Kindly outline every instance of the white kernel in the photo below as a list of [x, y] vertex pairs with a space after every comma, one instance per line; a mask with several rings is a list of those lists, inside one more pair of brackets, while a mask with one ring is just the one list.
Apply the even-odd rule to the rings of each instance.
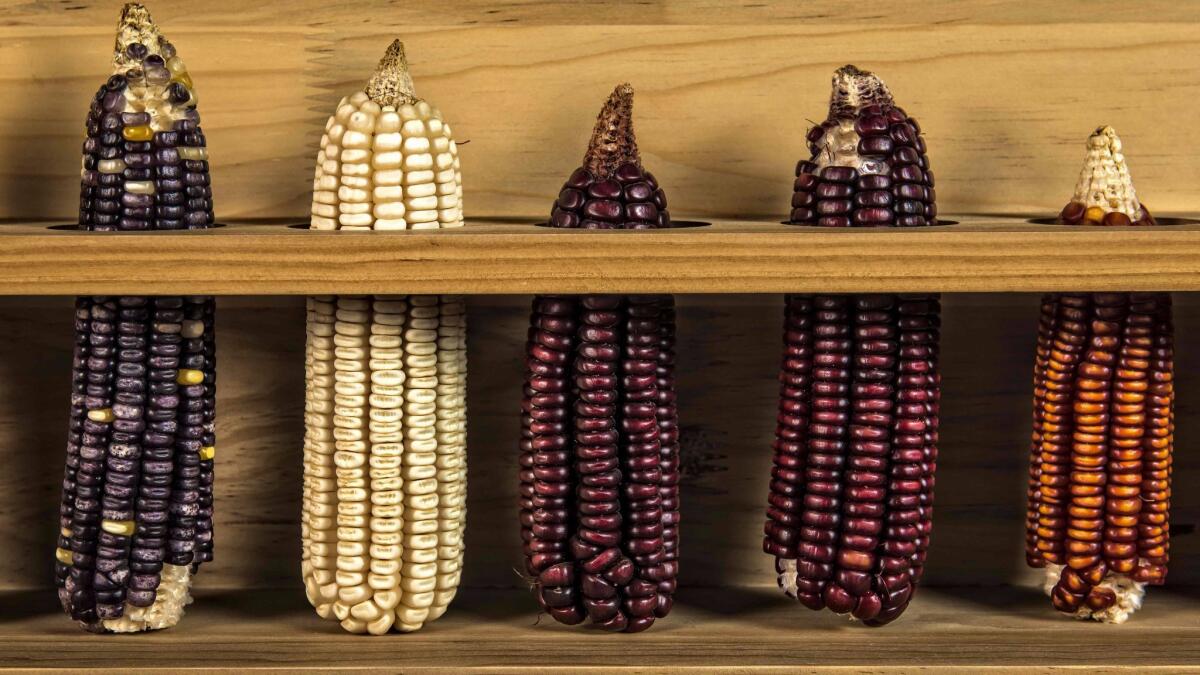
[[413, 155], [406, 155], [404, 159], [403, 166], [406, 171], [418, 171], [431, 169], [434, 165], [434, 159], [432, 155], [428, 153], [421, 153]]

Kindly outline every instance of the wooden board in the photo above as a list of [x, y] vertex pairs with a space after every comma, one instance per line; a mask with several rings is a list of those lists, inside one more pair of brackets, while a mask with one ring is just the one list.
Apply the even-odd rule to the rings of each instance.
[[258, 669], [289, 673], [302, 669], [366, 672], [442, 673], [617, 672], [666, 673], [699, 672], [780, 673], [844, 671], [957, 673], [983, 666], [1005, 673], [1027, 673], [1051, 668], [1095, 673], [1196, 672], [1200, 667], [1200, 626], [1195, 619], [1196, 594], [1166, 594], [1124, 627], [1089, 624], [1056, 615], [1034, 588], [944, 588], [919, 594], [918, 601], [899, 621], [883, 629], [868, 629], [826, 612], [814, 613], [781, 596], [758, 589], [693, 589], [681, 592], [671, 617], [638, 636], [610, 635], [558, 624], [539, 615], [531, 596], [520, 590], [481, 590], [462, 593], [446, 616], [417, 633], [374, 638], [349, 635], [315, 616], [300, 595], [272, 591], [202, 593], [176, 629], [133, 637], [81, 635], [45, 597], [21, 593], [0, 594], [0, 660], [5, 668], [87, 668], [121, 672], [197, 668], [208, 672]]
[[[677, 216], [780, 217], [787, 212], [794, 164], [804, 153], [804, 132], [826, 112], [831, 72], [848, 61], [878, 71], [926, 131], [943, 212], [1057, 212], [1072, 191], [1088, 132], [1101, 123], [1113, 124], [1122, 134], [1140, 194], [1155, 212], [1199, 210], [1200, 137], [1180, 125], [1200, 90], [1200, 5], [1190, 2], [1063, 2], [1034, 4], [999, 0], [846, 3], [837, 1], [732, 3], [715, 0], [617, 0], [580, 4], [558, 0], [340, 3], [298, 0], [244, 7], [244, 2], [152, 2], [155, 16], [178, 46], [195, 79], [211, 151], [218, 218], [302, 217], [307, 211], [318, 133], [339, 99], [362, 86], [389, 40], [406, 39], [419, 93], [441, 108], [461, 141], [468, 216], [546, 215], [565, 178], [580, 161], [596, 112], [613, 85], [628, 80], [637, 88], [636, 123], [646, 163], [664, 185]], [[87, 101], [106, 76], [117, 4], [43, 1], [0, 3], [0, 74], [7, 94], [0, 101], [0, 218], [74, 218], [78, 192], [79, 149]]]
[[33, 225], [0, 225], [0, 294], [186, 294], [459, 293], [463, 294], [661, 292], [720, 293], [751, 292], [836, 292], [1118, 290], [1200, 290], [1200, 223], [1157, 227], [1099, 228], [1032, 224], [1020, 218], [961, 217], [961, 224], [925, 228], [839, 229], [790, 226], [776, 222], [716, 220], [709, 226], [660, 231], [574, 231], [537, 227], [527, 222], [474, 221], [457, 230], [389, 232], [311, 232], [280, 225], [233, 224], [206, 232], [96, 233], [55, 230]]

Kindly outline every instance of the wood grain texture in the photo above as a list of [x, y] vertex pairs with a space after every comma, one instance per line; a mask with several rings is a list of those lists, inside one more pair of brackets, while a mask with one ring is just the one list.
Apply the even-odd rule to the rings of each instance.
[[717, 220], [711, 226], [659, 231], [572, 231], [493, 221], [474, 221], [456, 230], [388, 232], [311, 232], [280, 225], [233, 224], [212, 230], [187, 232], [100, 233], [54, 230], [32, 225], [0, 225], [0, 294], [202, 294], [447, 293], [488, 294], [543, 292], [689, 292], [694, 293], [795, 292], [1200, 290], [1200, 222], [1154, 228], [1108, 228], [1037, 225], [1018, 218], [961, 217], [961, 224], [926, 228], [839, 229], [789, 226], [774, 222]]
[[[597, 109], [614, 84], [628, 80], [637, 87], [636, 122], [646, 164], [662, 180], [677, 215], [778, 217], [787, 211], [793, 167], [803, 153], [808, 120], [824, 116], [832, 70], [848, 61], [878, 71], [926, 130], [943, 211], [1056, 212], [1070, 195], [1088, 132], [1101, 123], [1113, 124], [1123, 136], [1139, 192], [1155, 211], [1198, 210], [1200, 138], [1179, 125], [1200, 90], [1200, 74], [1189, 66], [1200, 57], [1200, 5], [1190, 2], [1072, 2], [1031, 4], [990, 0], [848, 4], [831, 0], [732, 4], [715, 0], [577, 3], [557, 1], [501, 2], [330, 3], [296, 0], [245, 7], [230, 0], [202, 3], [167, 0], [152, 8], [196, 78], [213, 164], [215, 202], [219, 219], [306, 215], [319, 130], [341, 97], [361, 87], [388, 40], [405, 38], [419, 93], [440, 107], [461, 141], [468, 215], [521, 216], [545, 214], [568, 173], [577, 165]], [[0, 102], [0, 218], [74, 218], [82, 124], [88, 99], [105, 77], [115, 5], [41, 1], [0, 3], [0, 75], [6, 94]]]
[[463, 592], [446, 616], [417, 633], [364, 639], [316, 617], [300, 596], [275, 592], [229, 592], [201, 594], [178, 628], [124, 639], [80, 634], [58, 617], [51, 601], [25, 593], [0, 594], [0, 655], [8, 667], [88, 668], [120, 673], [140, 669], [231, 671], [265, 668], [279, 673], [322, 668], [356, 672], [451, 673], [607, 672], [670, 673], [695, 672], [752, 673], [877, 672], [959, 673], [986, 666], [1008, 674], [1067, 668], [1089, 673], [1195, 672], [1200, 666], [1200, 630], [1194, 618], [1195, 594], [1167, 594], [1134, 623], [1115, 628], [1046, 615], [1043, 600], [1031, 589], [954, 588], [925, 592], [900, 621], [882, 630], [867, 629], [832, 615], [798, 610], [793, 602], [754, 589], [681, 592], [669, 620], [633, 638], [568, 627], [537, 616], [525, 591], [486, 590]]
[[[773, 561], [760, 551], [777, 400], [782, 311], [781, 297], [765, 296], [679, 296], [678, 383], [682, 430], [682, 588], [758, 586], [775, 595]], [[1037, 295], [953, 295], [944, 296], [942, 439], [934, 540], [926, 577], [928, 585], [995, 585], [1036, 581], [1023, 559], [1023, 522], [1031, 404], [1031, 372], [1038, 306]], [[299, 515], [303, 393], [303, 301], [299, 298], [219, 298], [217, 317], [219, 359], [215, 555], [196, 578], [200, 589], [287, 588], [303, 601], [299, 577]], [[0, 441], [0, 590], [41, 588], [52, 598], [50, 567], [65, 446], [71, 337], [71, 302], [68, 298], [0, 299]], [[522, 588], [520, 543], [516, 509], [518, 408], [529, 297], [473, 298], [469, 303], [469, 491], [464, 588]], [[1200, 586], [1200, 454], [1188, 451], [1198, 428], [1196, 408], [1200, 393], [1200, 295], [1178, 294], [1178, 438], [1173, 505], [1172, 587]], [[1150, 589], [1148, 607], [1171, 590]]]
[[[1143, 0], [1135, 4], [1122, 0], [1063, 0], [1037, 7], [1017, 0], [927, 0], [918, 4], [903, 0], [877, 0], [859, 5], [833, 0], [728, 2], [723, 0], [608, 0], [585, 2], [561, 0], [415, 0], [399, 3], [384, 0], [360, 0], [351, 6], [302, 0], [286, 0], [250, 5], [234, 0], [157, 0], [151, 7], [181, 26], [275, 24], [341, 27], [369, 15], [373, 25], [404, 28], [415, 25], [464, 25], [509, 24], [530, 25], [593, 24], [632, 25], [800, 23], [831, 22], [896, 25], [936, 22], [944, 24], [996, 24], [1069, 22], [1079, 24], [1132, 21], [1160, 23], [1198, 20], [1200, 12], [1189, 3], [1172, 0]], [[0, 6], [0, 23], [21, 26], [73, 26], [92, 27], [115, 22], [112, 5], [81, 0], [36, 1], [28, 2], [7, 2]]]

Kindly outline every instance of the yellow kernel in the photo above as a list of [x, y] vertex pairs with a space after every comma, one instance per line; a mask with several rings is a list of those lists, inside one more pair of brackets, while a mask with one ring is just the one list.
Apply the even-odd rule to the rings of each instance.
[[100, 423], [111, 423], [116, 418], [111, 408], [104, 408], [100, 409], [89, 410], [87, 414], [88, 418], [92, 421]]
[[67, 565], [73, 564], [72, 552], [62, 548], [56, 548], [56, 559], [60, 562]]
[[65, 537], [69, 537], [72, 535], [72, 531], [68, 528], [60, 528], [60, 532], [61, 536]]
[[205, 446], [200, 449], [199, 454], [201, 460], [212, 460], [215, 456], [216, 451], [215, 446]]
[[112, 534], [126, 536], [133, 536], [135, 529], [135, 523], [131, 520], [116, 521], [110, 520], [103, 520], [101, 526], [104, 531]]
[[193, 369], [181, 369], [178, 374], [177, 379], [177, 384], [190, 385], [201, 384], [204, 379], [204, 375], [202, 371]]
[[153, 140], [153, 131], [150, 126], [146, 125], [125, 126], [122, 132], [124, 139], [133, 142], [140, 142]]
[[193, 89], [194, 86], [189, 74], [185, 71], [177, 74], [172, 78], [172, 81], [179, 82], [185, 85], [188, 89], [195, 96]]
[[206, 160], [208, 156], [205, 147], [179, 147], [177, 150], [181, 159], [190, 160]]
[[1098, 223], [1102, 221], [1105, 214], [1103, 208], [1096, 206], [1092, 206], [1087, 209], [1085, 213], [1085, 220], [1091, 222]]

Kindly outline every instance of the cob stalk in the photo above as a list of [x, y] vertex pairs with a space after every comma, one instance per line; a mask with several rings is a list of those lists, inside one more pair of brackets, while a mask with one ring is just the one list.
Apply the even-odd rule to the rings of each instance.
[[[775, 557], [779, 586], [810, 609], [828, 608], [875, 626], [892, 622], [906, 609], [921, 577], [930, 540], [940, 392], [938, 353], [940, 310], [938, 295], [791, 295], [786, 298], [781, 390], [763, 550]], [[829, 118], [807, 134], [812, 158], [798, 164], [790, 221], [821, 226], [922, 226], [934, 223], [936, 208], [924, 142], [916, 122], [895, 106], [888, 88], [873, 75], [848, 65], [835, 73]]]
[[[523, 390], [520, 468], [520, 518], [526, 569], [539, 605], [559, 622], [574, 625], [587, 619], [606, 630], [635, 632], [647, 629], [671, 610], [678, 568], [679, 453], [674, 374], [674, 302], [672, 296], [538, 296], [534, 298], [526, 352], [526, 376]], [[632, 87], [618, 86], [601, 112], [582, 167], [571, 175], [555, 203], [550, 224], [556, 227], [602, 229], [644, 229], [670, 226], [665, 197], [653, 176], [642, 168], [632, 128]]]
[[[1045, 589], [1057, 610], [1082, 618], [1120, 624], [1141, 606], [1146, 584], [1159, 585], [1165, 582], [1169, 543], [1170, 481], [1174, 431], [1173, 346], [1171, 295], [1164, 293], [1059, 293], [1043, 297], [1034, 374], [1034, 410], [1026, 544], [1027, 562], [1046, 571]], [[1116, 133], [1109, 127], [1101, 127], [1088, 139], [1088, 153], [1074, 196], [1060, 216], [1063, 223], [1098, 225], [1152, 225], [1153, 219], [1137, 199]]]
[[[67, 614], [93, 632], [128, 632], [171, 627], [177, 623], [189, 601], [190, 580], [200, 563], [212, 560], [215, 357], [212, 298], [196, 297], [82, 297], [77, 299], [70, 426], [55, 569], [59, 598]], [[190, 76], [171, 44], [161, 35], [143, 6], [125, 5], [117, 31], [112, 77], [96, 92], [88, 117], [81, 176], [80, 228], [94, 231], [200, 229], [213, 224], [206, 149]]]
[[[383, 634], [390, 630], [413, 631], [443, 615], [455, 594], [461, 577], [466, 504], [466, 352], [465, 303], [461, 296], [342, 296], [309, 298], [307, 312], [305, 437], [302, 512], [302, 576], [309, 601], [323, 618], [337, 620], [349, 632]], [[462, 227], [461, 178], [455, 141], [438, 111], [415, 96], [402, 45], [394, 41], [365, 89], [343, 99], [327, 124], [316, 166], [311, 229], [380, 230]]]

